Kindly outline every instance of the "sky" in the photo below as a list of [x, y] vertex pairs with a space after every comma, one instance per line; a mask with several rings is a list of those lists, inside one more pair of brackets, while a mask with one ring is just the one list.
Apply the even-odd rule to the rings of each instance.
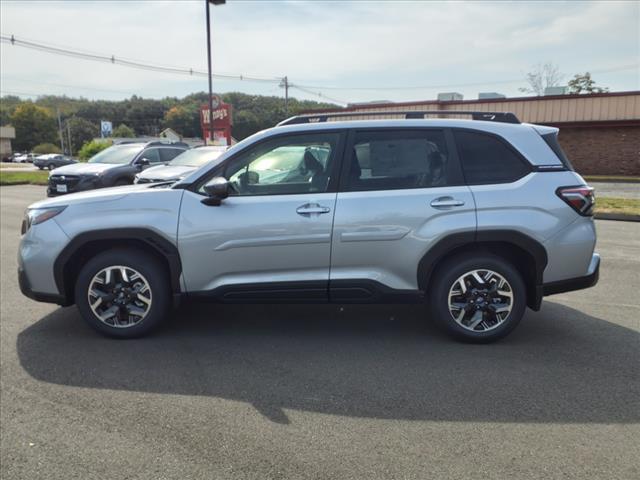
[[[575, 73], [590, 71], [597, 83], [616, 91], [640, 90], [640, 1], [583, 2], [579, 1], [462, 2], [412, 1], [257, 1], [227, 0], [226, 5], [212, 7], [213, 72], [268, 78], [268, 82], [214, 79], [214, 92], [240, 91], [245, 93], [284, 96], [279, 80], [286, 75], [293, 86], [290, 96], [342, 104], [380, 100], [403, 101], [434, 99], [439, 92], [460, 92], [467, 99], [476, 99], [479, 92], [499, 92], [511, 97], [524, 95], [517, 89], [526, 85], [524, 75], [539, 63], [551, 62], [559, 67], [565, 84]], [[0, 5], [0, 30], [3, 35], [91, 53], [107, 55], [154, 64], [206, 71], [206, 29], [204, 0], [148, 1], [28, 1], [1, 0]], [[41, 94], [59, 94], [96, 99], [121, 99], [135, 95], [154, 98], [185, 95], [207, 89], [207, 78], [148, 71], [60, 56], [0, 43], [0, 88], [2, 95], [17, 94], [28, 99]]]

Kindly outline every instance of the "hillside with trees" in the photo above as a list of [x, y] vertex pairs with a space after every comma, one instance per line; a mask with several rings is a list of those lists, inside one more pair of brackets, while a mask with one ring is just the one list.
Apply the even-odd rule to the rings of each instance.
[[[57, 116], [59, 112], [66, 142], [70, 134], [73, 153], [77, 153], [86, 142], [99, 135], [100, 120], [110, 120], [114, 127], [114, 136], [156, 136], [165, 128], [171, 128], [184, 137], [201, 137], [199, 110], [207, 101], [207, 93], [199, 92], [182, 98], [168, 97], [161, 99], [147, 99], [136, 96], [120, 101], [92, 100], [62, 96], [42, 96], [34, 100], [23, 100], [15, 96], [3, 96], [0, 101], [0, 125], [11, 124], [16, 128], [16, 138], [13, 144], [16, 151], [29, 150], [41, 143], [59, 143]], [[240, 140], [260, 130], [271, 127], [286, 117], [283, 97], [252, 95], [236, 92], [220, 94], [223, 101], [233, 106], [233, 136]], [[305, 100], [289, 99], [289, 116], [304, 110], [335, 107], [336, 105]]]

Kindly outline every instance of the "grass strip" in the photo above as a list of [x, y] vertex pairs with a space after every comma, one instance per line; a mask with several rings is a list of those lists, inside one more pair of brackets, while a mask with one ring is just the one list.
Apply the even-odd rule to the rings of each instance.
[[0, 170], [0, 186], [11, 185], [31, 184], [34, 185], [47, 185], [49, 172], [47, 171], [31, 171], [27, 172], [7, 171]]

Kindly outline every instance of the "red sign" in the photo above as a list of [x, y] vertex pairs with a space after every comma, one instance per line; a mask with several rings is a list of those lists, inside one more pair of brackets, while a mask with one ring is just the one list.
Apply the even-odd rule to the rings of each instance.
[[[207, 144], [231, 146], [232, 111], [230, 104], [223, 103], [218, 99], [214, 103], [214, 108], [213, 115], [209, 115], [209, 109], [208, 105], [202, 106], [200, 112], [200, 118], [203, 137]], [[210, 121], [213, 116], [213, 122]]]

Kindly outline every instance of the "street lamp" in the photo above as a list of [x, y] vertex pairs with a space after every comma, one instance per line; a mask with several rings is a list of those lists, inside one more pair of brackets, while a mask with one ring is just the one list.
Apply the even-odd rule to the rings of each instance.
[[[210, 136], [213, 137], [213, 105], [212, 98], [213, 94], [212, 87], [212, 68], [211, 45], [210, 11], [210, 4], [216, 6], [225, 4], [227, 0], [205, 0], [206, 10], [207, 43], [208, 63], [208, 80], [209, 94], [208, 98], [209, 114], [209, 128]], [[205, 137], [205, 143], [207, 143], [207, 139]]]

